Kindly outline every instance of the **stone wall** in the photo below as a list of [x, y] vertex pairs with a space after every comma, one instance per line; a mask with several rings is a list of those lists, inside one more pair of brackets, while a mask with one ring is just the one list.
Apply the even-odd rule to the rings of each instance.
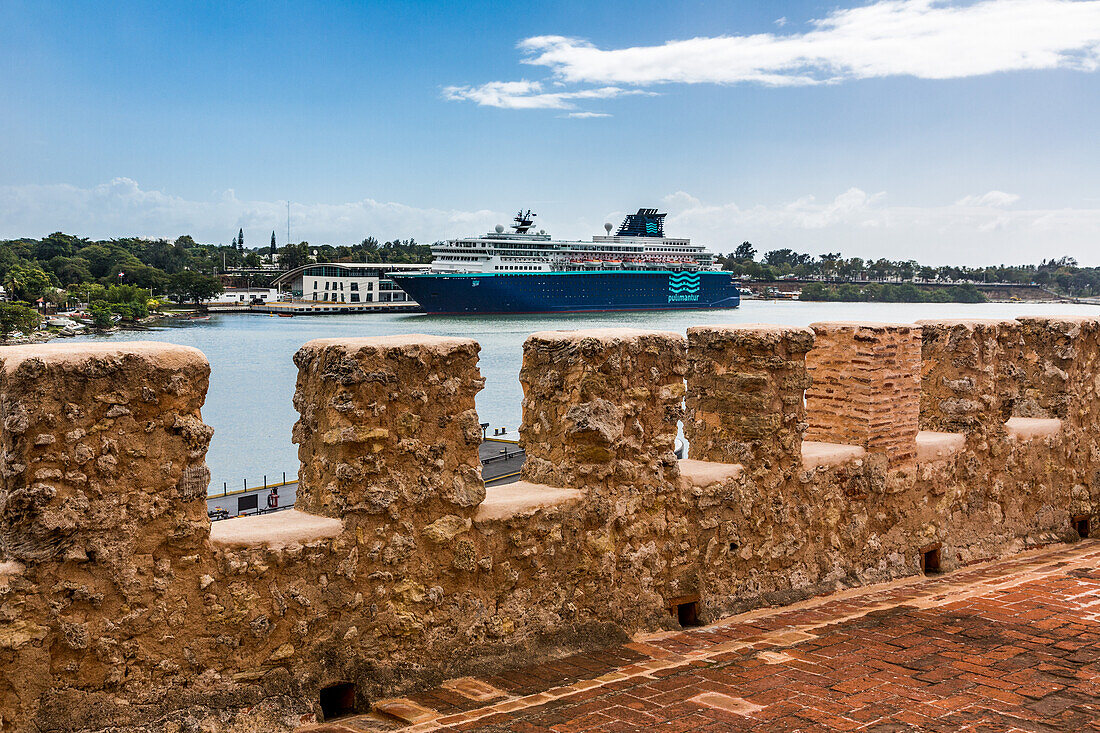
[[61, 688], [89, 690], [154, 684], [179, 663], [164, 652], [177, 645], [163, 641], [174, 625], [195, 620], [196, 609], [175, 586], [179, 572], [185, 573], [207, 549], [210, 524], [204, 507], [209, 475], [203, 459], [212, 433], [198, 415], [208, 387], [209, 366], [197, 349], [136, 341], [127, 344], [42, 345], [0, 349], [0, 644], [0, 730], [26, 730], [38, 712], [69, 704]]
[[[0, 731], [288, 731], [320, 717], [319, 692], [334, 683], [353, 683], [358, 707], [455, 676], [593, 647], [641, 630], [676, 627], [676, 607], [693, 603], [704, 623], [736, 611], [921, 572], [921, 553], [938, 549], [944, 569], [1078, 536], [1072, 521], [1095, 515], [1100, 504], [1096, 436], [1100, 320], [1026, 319], [1002, 322], [937, 322], [914, 326], [816, 323], [813, 329], [716, 325], [678, 334], [618, 329], [534, 334], [524, 347], [522, 440], [528, 455], [523, 482], [485, 489], [480, 481], [474, 396], [483, 385], [471, 340], [421, 336], [313, 341], [299, 350], [295, 437], [302, 463], [298, 507], [262, 517], [209, 523], [203, 513], [204, 453], [210, 433], [199, 415], [209, 372], [204, 358], [194, 350], [148, 343], [0, 349]], [[672, 443], [681, 417], [692, 457], [676, 461]]]
[[684, 429], [694, 459], [724, 463], [740, 463], [768, 470], [801, 464], [802, 436], [806, 429], [804, 393], [809, 384], [806, 366], [806, 354], [814, 343], [814, 333], [810, 329], [761, 325], [696, 327], [688, 330], [687, 418]]
[[964, 433], [981, 436], [1003, 436], [1006, 422], [1011, 417], [1018, 398], [1022, 374], [1016, 359], [1022, 350], [1021, 323], [1010, 320], [928, 320], [918, 322], [923, 331], [920, 415], [920, 428], [929, 430]]
[[477, 366], [479, 347], [473, 340], [413, 335], [376, 338], [313, 340], [301, 348], [293, 358], [300, 371], [293, 403], [301, 416], [293, 431], [293, 440], [300, 445], [301, 468], [296, 502], [301, 510], [332, 517], [389, 513], [396, 516], [413, 507], [430, 508], [438, 513], [458, 512], [468, 514], [484, 497], [478, 454], [481, 432], [473, 401], [483, 384]]
[[524, 478], [556, 486], [586, 487], [624, 480], [666, 482], [675, 476], [674, 441], [684, 393], [685, 358], [683, 337], [678, 334], [627, 329], [607, 329], [598, 331], [534, 333], [526, 340], [520, 380], [524, 391], [520, 444], [527, 456], [523, 471]]

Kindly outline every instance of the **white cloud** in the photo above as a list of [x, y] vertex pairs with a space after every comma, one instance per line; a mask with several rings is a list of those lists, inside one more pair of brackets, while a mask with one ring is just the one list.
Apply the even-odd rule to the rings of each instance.
[[607, 113], [587, 112], [573, 112], [566, 115], [568, 118], [581, 119], [604, 118], [613, 116]]
[[993, 190], [979, 196], [967, 196], [956, 202], [956, 206], [976, 206], [1007, 207], [1017, 202], [1021, 197], [1017, 195], [995, 190]]
[[854, 187], [825, 202], [808, 195], [789, 202], [770, 205], [706, 204], [686, 192], [677, 192], [663, 199], [669, 213], [665, 231], [689, 235], [720, 252], [731, 251], [740, 241], [752, 241], [762, 251], [785, 248], [816, 254], [827, 251], [841, 251], [848, 256], [917, 260], [932, 264], [1032, 263], [1047, 257], [1070, 253], [1085, 264], [1100, 265], [1096, 245], [1100, 240], [1100, 209], [1005, 209], [1021, 197], [998, 191], [963, 198], [949, 205], [918, 207], [890, 203], [885, 192], [870, 194]]
[[[561, 108], [590, 93], [603, 98], [624, 94], [623, 87], [640, 87], [671, 83], [754, 83], [773, 86], [813, 85], [879, 77], [908, 76], [926, 79], [962, 78], [1018, 70], [1069, 69], [1094, 72], [1100, 65], [1100, 0], [981, 0], [969, 3], [940, 0], [880, 0], [858, 7], [836, 10], [810, 23], [811, 30], [801, 33], [715, 36], [669, 41], [661, 45], [606, 50], [582, 39], [551, 35], [533, 36], [519, 42], [523, 63], [547, 68], [557, 83], [602, 86], [579, 92], [541, 93], [540, 82], [491, 82], [478, 86], [450, 87], [444, 92], [449, 99], [465, 99], [485, 105], [516, 108], [548, 107]], [[781, 27], [787, 22], [782, 17], [775, 24]]]
[[[189, 233], [202, 242], [228, 242], [240, 227], [251, 233], [251, 244], [267, 244], [269, 232], [275, 229], [280, 245], [286, 237], [286, 201], [248, 201], [239, 199], [231, 189], [206, 200], [189, 200], [159, 191], [142, 189], [137, 182], [127, 178], [118, 178], [88, 189], [67, 185], [25, 185], [0, 187], [0, 237], [41, 236], [57, 230], [92, 238], [151, 235], [171, 238]], [[291, 204], [292, 239], [317, 243], [348, 244], [372, 235], [382, 240], [411, 237], [426, 243], [440, 238], [486, 231], [510, 217], [489, 210], [468, 211], [419, 208], [398, 203], [367, 199], [344, 203]]]
[[443, 95], [445, 99], [473, 101], [479, 105], [510, 109], [574, 109], [576, 100], [599, 99], [608, 99], [624, 95], [653, 94], [639, 90], [629, 90], [613, 86], [607, 86], [568, 92], [544, 92], [542, 83], [523, 80], [518, 82], [491, 82], [477, 86], [451, 86], [444, 88]]
[[774, 23], [777, 27], [783, 27], [788, 23], [788, 19], [784, 16], [775, 20]]

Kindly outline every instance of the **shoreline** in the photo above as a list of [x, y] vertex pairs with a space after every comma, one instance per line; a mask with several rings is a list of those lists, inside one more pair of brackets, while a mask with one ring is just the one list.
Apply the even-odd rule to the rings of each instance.
[[[172, 312], [170, 313], [158, 313], [152, 314], [132, 324], [120, 325], [114, 325], [106, 329], [96, 329], [90, 326], [76, 332], [67, 332], [63, 329], [53, 330], [49, 328], [37, 330], [33, 333], [17, 337], [12, 337], [0, 339], [0, 346], [10, 346], [46, 343], [56, 339], [72, 338], [79, 336], [96, 335], [116, 333], [122, 331], [132, 331], [151, 330], [147, 326], [171, 318], [182, 317], [184, 313]], [[44, 321], [59, 316], [55, 315], [51, 316], [44, 316]]]

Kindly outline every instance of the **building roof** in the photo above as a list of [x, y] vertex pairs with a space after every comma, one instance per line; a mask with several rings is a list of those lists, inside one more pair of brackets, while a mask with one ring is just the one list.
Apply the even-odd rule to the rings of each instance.
[[429, 266], [425, 264], [370, 263], [360, 262], [341, 263], [333, 262], [313, 262], [284, 272], [272, 281], [272, 286], [276, 287], [289, 282], [302, 275], [306, 269], [319, 266], [348, 269], [359, 268], [373, 268], [385, 271], [408, 271], [425, 269]]

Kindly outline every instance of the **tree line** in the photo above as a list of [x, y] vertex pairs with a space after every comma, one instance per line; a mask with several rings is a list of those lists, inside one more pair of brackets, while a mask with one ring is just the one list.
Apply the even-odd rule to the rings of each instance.
[[431, 247], [406, 238], [382, 243], [371, 236], [354, 245], [313, 245], [303, 242], [276, 247], [273, 233], [270, 245], [247, 250], [242, 232], [230, 245], [200, 244], [187, 234], [174, 240], [128, 237], [98, 240], [57, 232], [40, 239], [28, 238], [0, 240], [0, 283], [6, 288], [11, 302], [0, 309], [0, 333], [6, 334], [14, 330], [29, 330], [37, 325], [36, 314], [26, 312], [39, 300], [61, 307], [86, 302], [97, 325], [108, 325], [117, 317], [127, 321], [143, 318], [160, 297], [198, 304], [223, 292], [221, 276], [235, 268], [259, 268], [266, 263], [277, 265], [270, 273], [250, 274], [246, 282], [255, 287], [267, 287], [280, 271], [315, 262], [429, 263], [431, 259]]
[[923, 265], [915, 260], [864, 259], [857, 257], [845, 258], [838, 252], [828, 252], [815, 256], [788, 249], [770, 250], [757, 260], [757, 250], [750, 242], [744, 242], [732, 252], [716, 259], [724, 269], [750, 280], [767, 281], [793, 277], [834, 282], [875, 281], [882, 283], [993, 283], [1036, 284], [1072, 297], [1086, 297], [1100, 294], [1100, 268], [1081, 267], [1075, 259], [1067, 256], [1043, 260], [1037, 265], [995, 265], [980, 267]]

